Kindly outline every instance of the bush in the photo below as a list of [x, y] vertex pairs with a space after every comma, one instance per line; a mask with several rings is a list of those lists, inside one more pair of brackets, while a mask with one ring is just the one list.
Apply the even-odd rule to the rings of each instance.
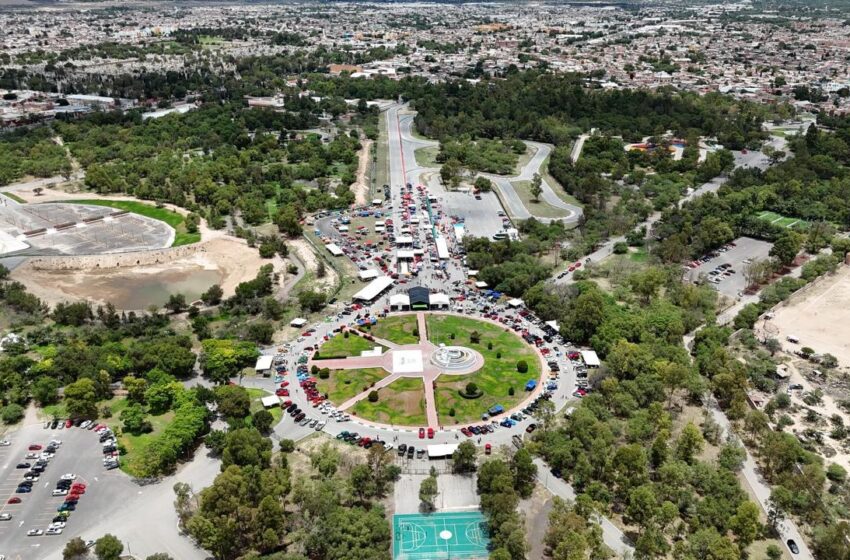
[[628, 252], [628, 244], [624, 242], [618, 242], [614, 244], [613, 248], [613, 252], [616, 254], [624, 254]]
[[318, 373], [318, 377], [321, 379], [328, 379], [330, 376], [330, 370], [327, 368], [322, 368]]
[[450, 338], [451, 340], [455, 340], [455, 333], [450, 333]]
[[378, 401], [379, 400], [379, 396], [378, 392], [373, 390], [369, 393], [368, 397], [368, 401], [373, 403]]
[[834, 482], [841, 483], [845, 481], [847, 477], [847, 471], [841, 465], [835, 464], [831, 464], [827, 469], [826, 475], [828, 479]]
[[24, 408], [17, 404], [13, 403], [3, 408], [0, 413], [0, 417], [5, 424], [14, 424], [21, 420], [24, 416]]
[[311, 373], [312, 375], [316, 375], [319, 371], [319, 367], [317, 365], [313, 364], [311, 368]]
[[346, 330], [343, 335], [344, 339], [348, 339], [350, 336], [350, 332]]
[[501, 359], [502, 355], [500, 351], [499, 350], [496, 354], [496, 358], [499, 359]]
[[279, 443], [279, 448], [282, 453], [291, 453], [295, 448], [295, 442], [290, 439], [281, 439]]
[[488, 350], [492, 350], [493, 348], [493, 344], [492, 342], [488, 342], [487, 344], [487, 348]]
[[478, 331], [473, 331], [470, 335], [470, 341], [472, 344], [476, 344], [480, 343], [480, 339], [481, 335]]
[[466, 386], [465, 390], [467, 394], [471, 395], [479, 393], [479, 389], [475, 383], [469, 382]]
[[510, 386], [508, 390], [508, 394], [509, 396], [513, 396], [515, 395], [515, 391], [514, 387]]
[[455, 408], [450, 408], [449, 412], [449, 416], [452, 417], [453, 417], [456, 415], [456, 411]]
[[516, 368], [519, 373], [527, 373], [529, 368], [527, 363], [525, 360], [521, 360], [516, 363]]

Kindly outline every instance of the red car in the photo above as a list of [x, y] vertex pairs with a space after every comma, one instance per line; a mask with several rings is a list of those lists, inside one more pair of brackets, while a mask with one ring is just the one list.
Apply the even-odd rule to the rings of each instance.
[[292, 401], [290, 400], [286, 400], [281, 403], [281, 408], [287, 408], [292, 405]]
[[573, 396], [580, 398], [581, 398], [587, 395], [587, 391], [583, 389], [579, 388], [573, 394]]
[[425, 437], [425, 430], [424, 428], [420, 428], [419, 431], [419, 437], [420, 439], [424, 439]]
[[280, 397], [286, 397], [290, 396], [289, 393], [288, 389], [279, 389], [276, 391], [276, 395]]
[[577, 262], [575, 263], [574, 264], [575, 268], [579, 268], [583, 265], [582, 264], [581, 262]]
[[485, 444], [485, 453], [486, 455], [490, 455], [492, 450], [492, 447], [490, 443], [486, 443], [488, 444]]
[[287, 381], [283, 381], [280, 385], [281, 388], [287, 387], [289, 384], [289, 382]]
[[73, 423], [74, 422], [70, 419], [68, 419], [65, 424], [65, 427], [68, 428], [72, 427]]
[[9, 504], [17, 504], [21, 503], [21, 498], [16, 496], [12, 496], [7, 502]]
[[470, 437], [472, 436], [472, 432], [466, 427], [462, 427], [464, 428], [461, 428], [461, 434], [462, 432], [465, 436]]
[[42, 445], [36, 444], [31, 444], [28, 448], [28, 450], [33, 451], [37, 451], [42, 449]]
[[429, 427], [427, 431], [427, 434], [429, 439], [433, 439], [435, 434], [435, 432], [433, 428], [431, 427]]

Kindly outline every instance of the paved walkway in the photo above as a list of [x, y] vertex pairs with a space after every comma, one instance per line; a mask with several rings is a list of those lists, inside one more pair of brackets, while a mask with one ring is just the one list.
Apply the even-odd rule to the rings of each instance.
[[420, 345], [428, 342], [427, 324], [425, 314], [420, 311], [417, 315], [417, 323], [419, 335]]

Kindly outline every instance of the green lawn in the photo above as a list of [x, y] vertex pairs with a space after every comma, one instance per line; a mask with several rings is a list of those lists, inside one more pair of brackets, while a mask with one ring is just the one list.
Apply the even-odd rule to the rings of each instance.
[[[441, 343], [467, 346], [480, 352], [486, 360], [482, 370], [466, 376], [440, 376], [437, 381], [436, 402], [441, 424], [465, 423], [477, 420], [487, 409], [496, 404], [502, 404], [507, 410], [528, 396], [523, 387], [529, 379], [540, 379], [540, 364], [537, 355], [519, 336], [498, 326], [469, 318], [450, 315], [429, 315], [427, 320], [430, 341], [437, 345]], [[477, 399], [465, 399], [457, 393], [470, 382], [474, 382], [485, 395]], [[525, 360], [529, 370], [525, 373], [517, 372], [516, 365], [519, 360]], [[480, 344], [470, 343], [470, 333], [477, 330], [480, 334]], [[453, 419], [448, 413], [453, 407], [456, 411]], [[510, 388], [514, 388], [514, 396], [509, 395]], [[491, 341], [493, 350], [487, 349]], [[456, 339], [450, 339], [453, 332]], [[501, 358], [496, 357], [501, 352]]]
[[415, 315], [396, 315], [380, 319], [376, 325], [372, 325], [367, 331], [376, 337], [381, 338], [400, 345], [417, 344], [419, 340], [418, 335], [413, 335], [414, 331], [417, 327], [417, 320]]
[[[139, 451], [144, 449], [150, 442], [160, 435], [163, 430], [170, 424], [176, 414], [172, 410], [160, 415], [147, 415], [146, 418], [151, 422], [153, 429], [150, 433], [142, 434], [138, 436], [122, 432], [118, 439], [126, 451], [121, 457], [120, 464], [121, 470], [132, 476], [139, 476], [139, 472], [135, 464], [138, 459]], [[112, 413], [111, 418], [99, 420], [115, 431], [121, 428], [120, 414], [129, 404], [125, 397], [115, 397], [110, 400], [99, 404], [98, 408], [109, 405]]]
[[366, 390], [375, 383], [387, 376], [388, 372], [381, 368], [362, 368], [364, 369], [340, 370], [331, 370], [329, 379], [323, 379], [317, 378], [317, 386], [320, 392], [328, 395], [329, 400], [336, 404], [340, 404]]
[[801, 229], [806, 229], [809, 224], [806, 220], [786, 217], [774, 212], [768, 211], [760, 212], [757, 217], [762, 220], [767, 221], [775, 225], [786, 228]]
[[26, 204], [26, 200], [23, 199], [17, 195], [11, 192], [3, 192], [2, 194], [11, 199], [17, 202], [22, 204]]
[[200, 241], [200, 233], [190, 233], [186, 231], [185, 219], [183, 215], [165, 208], [158, 208], [152, 205], [137, 201], [109, 200], [103, 200], [97, 199], [93, 200], [86, 199], [80, 200], [67, 201], [71, 203], [83, 204], [109, 207], [129, 211], [143, 216], [162, 221], [166, 223], [175, 229], [175, 238], [172, 246], [178, 246], [191, 244]]
[[535, 201], [531, 194], [531, 181], [516, 181], [511, 183], [514, 187], [522, 202], [532, 215], [548, 218], [565, 218], [569, 214], [564, 210], [550, 205], [541, 198], [539, 201]]
[[435, 168], [441, 166], [437, 163], [436, 158], [439, 152], [439, 146], [431, 146], [429, 147], [425, 147], [415, 150], [415, 157], [417, 165], [421, 167], [426, 167]]
[[[376, 346], [380, 345], [352, 333], [347, 339], [341, 333], [322, 344], [319, 350], [319, 355], [320, 359], [325, 359], [340, 358], [354, 356], [360, 356], [363, 351], [371, 350]], [[386, 350], [383, 346], [382, 352]]]
[[[264, 408], [260, 399], [273, 394], [264, 390], [256, 388], [248, 388], [247, 390], [248, 394], [251, 399], [250, 412], [252, 414]], [[272, 426], [276, 424], [281, 420], [283, 412], [279, 406], [268, 409], [274, 419]]]
[[424, 390], [422, 380], [418, 378], [402, 378], [379, 390], [379, 400], [373, 403], [365, 399], [359, 402], [350, 410], [361, 418], [387, 424], [411, 426], [423, 426], [427, 424]]

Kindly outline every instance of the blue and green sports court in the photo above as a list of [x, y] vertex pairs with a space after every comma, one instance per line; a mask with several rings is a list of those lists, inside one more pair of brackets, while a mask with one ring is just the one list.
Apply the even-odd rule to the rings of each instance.
[[489, 543], [484, 516], [479, 512], [467, 512], [435, 513], [429, 515], [411, 514], [396, 514], [393, 519], [393, 560], [413, 560], [486, 559], [489, 555], [488, 549]]

